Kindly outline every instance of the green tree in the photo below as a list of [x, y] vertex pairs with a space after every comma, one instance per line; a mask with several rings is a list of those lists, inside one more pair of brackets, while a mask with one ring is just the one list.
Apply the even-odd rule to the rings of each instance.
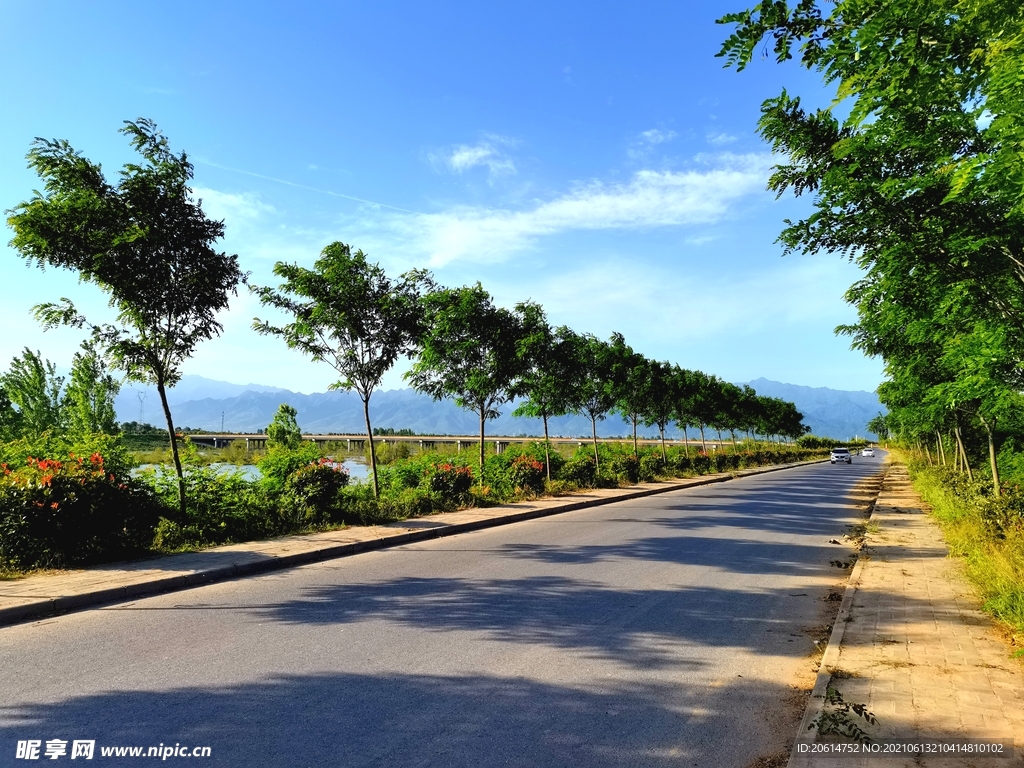
[[545, 444], [545, 461], [547, 480], [551, 481], [550, 456], [550, 443], [548, 422], [551, 417], [564, 415], [572, 409], [571, 394], [577, 388], [580, 375], [577, 350], [581, 339], [567, 327], [551, 328], [540, 306], [532, 303], [524, 303], [519, 306], [523, 315], [525, 333], [521, 341], [519, 352], [524, 364], [519, 388], [526, 399], [518, 405], [513, 415], [542, 419]]
[[659, 430], [663, 462], [667, 462], [667, 451], [665, 441], [665, 430], [675, 417], [680, 391], [684, 384], [684, 373], [682, 369], [668, 362], [651, 361], [649, 369], [649, 395], [644, 404], [643, 418], [645, 426], [657, 426]]
[[63, 268], [76, 272], [82, 281], [94, 284], [106, 293], [119, 318], [117, 324], [91, 325], [68, 299], [36, 306], [36, 317], [48, 328], [63, 324], [91, 327], [115, 367], [125, 372], [129, 380], [155, 384], [164, 412], [178, 483], [179, 513], [185, 518], [185, 485], [173, 422], [165, 391], [180, 380], [182, 366], [199, 343], [220, 334], [222, 327], [216, 317], [236, 291], [242, 276], [236, 256], [217, 252], [212, 245], [224, 235], [224, 223], [207, 218], [189, 186], [194, 170], [185, 153], [175, 155], [154, 123], [142, 118], [121, 128], [143, 161], [125, 165], [115, 186], [106, 180], [99, 165], [84, 158], [65, 141], [37, 139], [28, 155], [29, 166], [44, 180], [44, 191], [11, 210], [8, 222], [16, 234], [11, 244], [31, 264]]
[[268, 448], [279, 448], [287, 450], [297, 449], [302, 443], [302, 433], [297, 421], [297, 410], [290, 405], [281, 403], [266, 431]]
[[389, 279], [379, 264], [370, 264], [362, 250], [352, 252], [349, 245], [336, 241], [325, 248], [311, 270], [293, 264], [277, 263], [273, 272], [285, 281], [278, 289], [253, 287], [263, 304], [281, 310], [295, 318], [293, 322], [279, 327], [256, 318], [254, 328], [261, 333], [281, 337], [290, 347], [299, 349], [316, 360], [329, 363], [341, 377], [331, 388], [356, 391], [362, 401], [375, 496], [380, 494], [369, 405], [372, 394], [401, 355], [411, 353], [423, 332], [423, 311], [419, 300], [422, 287], [432, 285], [425, 272], [409, 272], [396, 281]]
[[17, 411], [17, 416], [10, 415], [5, 419], [16, 434], [37, 437], [48, 431], [59, 432], [65, 428], [65, 399], [63, 393], [64, 378], [56, 375], [55, 365], [48, 360], [43, 359], [39, 352], [34, 352], [26, 347], [21, 356], [13, 359], [10, 368], [0, 379], [7, 398]]
[[120, 384], [109, 372], [104, 360], [97, 352], [94, 344], [87, 341], [81, 345], [81, 351], [74, 354], [69, 384], [66, 393], [67, 415], [67, 428], [70, 434], [83, 436], [98, 433], [114, 435], [118, 432], [114, 400], [120, 390]]
[[616, 376], [622, 371], [616, 364], [616, 349], [624, 346], [624, 340], [621, 334], [615, 333], [608, 343], [589, 334], [582, 336], [582, 341], [576, 348], [577, 359], [575, 365], [580, 372], [580, 377], [576, 380], [577, 388], [570, 392], [571, 411], [580, 414], [584, 414], [592, 421], [592, 440], [596, 469], [601, 470], [596, 431], [596, 421], [604, 420], [609, 412], [616, 406]]
[[513, 398], [524, 371], [524, 361], [518, 352], [525, 333], [522, 307], [512, 311], [495, 306], [490, 296], [478, 282], [475, 286], [441, 290], [430, 293], [423, 299], [428, 325], [415, 361], [406, 378], [415, 389], [439, 400], [450, 397], [461, 407], [476, 413], [479, 418], [480, 438], [479, 449], [481, 485], [485, 458], [485, 422], [500, 416], [499, 407]]
[[637, 431], [638, 425], [649, 411], [653, 397], [653, 383], [652, 362], [625, 344], [624, 340], [612, 345], [615, 383], [613, 393], [615, 397], [615, 410], [631, 424], [635, 459], [639, 459]]

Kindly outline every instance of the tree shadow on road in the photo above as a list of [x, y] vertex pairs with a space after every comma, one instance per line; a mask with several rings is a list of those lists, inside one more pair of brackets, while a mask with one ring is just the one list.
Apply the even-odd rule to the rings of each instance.
[[[114, 691], [69, 698], [55, 703], [0, 706], [0, 763], [12, 764], [17, 739], [96, 739], [95, 765], [123, 763], [125, 758], [102, 758], [99, 747], [117, 745], [163, 745], [210, 746], [213, 756], [203, 764], [238, 766], [463, 766], [584, 767], [623, 766], [745, 766], [759, 756], [786, 748], [794, 729], [801, 699], [793, 690], [740, 677], [716, 688], [610, 682], [598, 688], [569, 687], [529, 679], [488, 676], [369, 675], [332, 673], [282, 676], [239, 685], [190, 687], [153, 691]], [[744, 713], [770, 713], [753, 717]]]
[[814, 647], [803, 631], [817, 620], [822, 606], [804, 591], [793, 594], [780, 590], [746, 591], [708, 587], [628, 589], [610, 587], [601, 583], [554, 576], [541, 576], [511, 579], [399, 578], [382, 582], [322, 586], [307, 590], [301, 599], [255, 609], [260, 621], [271, 620], [294, 624], [337, 625], [370, 621], [384, 621], [431, 632], [463, 631], [481, 633], [496, 641], [569, 649], [582, 656], [614, 661], [626, 667], [676, 669], [703, 666], [707, 646], [746, 649], [764, 655], [805, 656]]

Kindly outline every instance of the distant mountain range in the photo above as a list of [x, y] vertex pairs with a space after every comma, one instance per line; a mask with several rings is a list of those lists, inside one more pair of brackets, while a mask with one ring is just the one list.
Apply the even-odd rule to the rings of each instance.
[[[177, 425], [214, 431], [255, 432], [266, 427], [282, 402], [297, 408], [300, 428], [309, 433], [362, 433], [365, 429], [361, 402], [355, 392], [296, 393], [283, 389], [255, 384], [241, 385], [195, 376], [185, 376], [177, 386], [168, 391], [168, 399]], [[814, 434], [844, 440], [857, 435], [866, 436], [866, 423], [884, 409], [874, 393], [816, 388], [776, 382], [761, 378], [749, 383], [758, 393], [795, 402]], [[476, 434], [480, 428], [476, 416], [448, 401], [436, 401], [411, 389], [380, 391], [371, 398], [371, 416], [374, 427], [401, 429], [406, 428], [422, 434]], [[125, 385], [114, 404], [120, 421], [144, 421], [158, 426], [164, 423], [156, 388]], [[539, 435], [544, 433], [541, 420], [511, 416], [515, 403], [504, 407], [502, 416], [488, 423], [487, 432], [494, 435]], [[590, 436], [591, 424], [587, 417], [569, 416], [549, 420], [551, 436]], [[621, 417], [611, 416], [598, 424], [599, 436], [627, 435], [632, 430]], [[652, 437], [658, 434], [654, 427], [641, 432]], [[668, 434], [681, 436], [681, 431], [673, 429]]]

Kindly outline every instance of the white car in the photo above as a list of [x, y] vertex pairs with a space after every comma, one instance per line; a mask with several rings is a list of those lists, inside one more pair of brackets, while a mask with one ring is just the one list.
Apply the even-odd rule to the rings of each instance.
[[875, 455], [873, 448], [867, 447], [869, 448], [864, 448], [861, 452], [862, 457], [874, 457]]
[[830, 463], [835, 464], [838, 462], [843, 463], [852, 464], [852, 456], [848, 448], [836, 448], [831, 450], [830, 459]]

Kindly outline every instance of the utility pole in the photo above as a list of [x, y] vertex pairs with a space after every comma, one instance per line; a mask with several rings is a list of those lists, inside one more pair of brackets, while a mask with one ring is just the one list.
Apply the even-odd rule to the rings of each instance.
[[225, 413], [222, 409], [222, 417], [221, 432], [223, 435], [224, 431], [224, 425]]

